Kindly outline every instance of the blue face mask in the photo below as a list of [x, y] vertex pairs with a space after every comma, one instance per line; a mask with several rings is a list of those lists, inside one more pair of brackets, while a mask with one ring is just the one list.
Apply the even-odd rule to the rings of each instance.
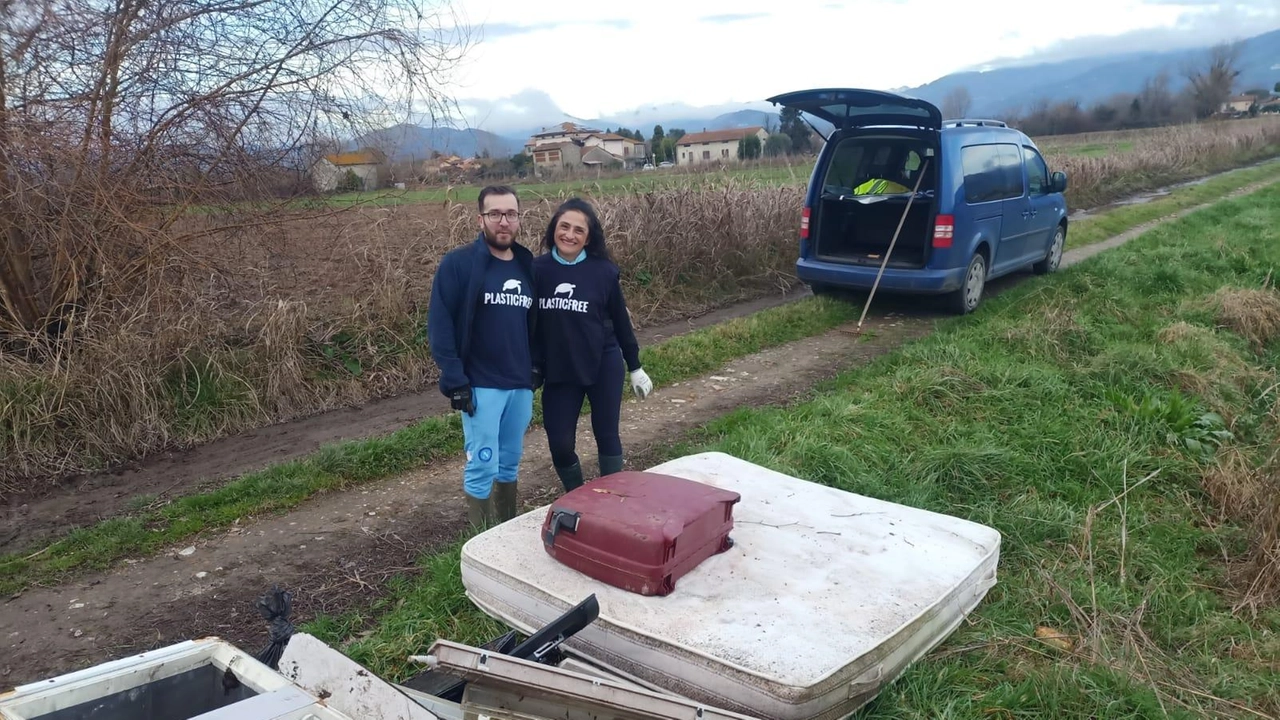
[[587, 256], [585, 248], [583, 249], [573, 261], [568, 261], [562, 258], [559, 253], [557, 248], [553, 247], [552, 250], [552, 254], [557, 262], [563, 265], [570, 265], [577, 264], [585, 260]]

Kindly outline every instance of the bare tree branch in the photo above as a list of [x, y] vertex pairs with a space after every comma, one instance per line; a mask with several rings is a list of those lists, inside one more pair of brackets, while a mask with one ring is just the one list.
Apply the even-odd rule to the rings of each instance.
[[1197, 118], [1205, 118], [1218, 112], [1222, 106], [1231, 96], [1236, 80], [1240, 73], [1239, 68], [1240, 43], [1217, 45], [1209, 51], [1207, 66], [1197, 67], [1189, 67], [1184, 71], [1189, 84]]
[[[174, 251], [173, 226], [201, 206], [254, 203], [297, 190], [301, 173], [334, 138], [350, 137], [398, 122], [457, 116], [446, 91], [450, 71], [469, 49], [469, 32], [452, 14], [447, 0], [0, 0], [0, 295], [0, 338], [32, 338], [62, 325], [67, 309], [148, 292], [174, 270], [164, 259]], [[267, 221], [258, 205], [248, 204], [221, 220], [230, 229]], [[199, 234], [217, 231], [209, 224]]]

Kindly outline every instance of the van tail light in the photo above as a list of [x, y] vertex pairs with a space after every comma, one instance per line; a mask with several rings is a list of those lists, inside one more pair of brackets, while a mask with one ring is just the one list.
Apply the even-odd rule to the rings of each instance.
[[811, 213], [810, 208], [807, 206], [803, 208], [800, 226], [800, 239], [807, 239], [809, 235], [809, 231], [810, 217]]
[[954, 217], [951, 215], [940, 215], [936, 215], [932, 245], [935, 248], [950, 248], [953, 242], [954, 226]]

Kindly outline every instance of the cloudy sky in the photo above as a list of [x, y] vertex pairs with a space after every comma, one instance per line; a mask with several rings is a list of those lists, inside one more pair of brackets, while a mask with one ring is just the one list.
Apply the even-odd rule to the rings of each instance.
[[[471, 28], [474, 45], [455, 74], [451, 94], [458, 99], [471, 126], [497, 132], [527, 129], [564, 114], [589, 119], [631, 112], [673, 114], [687, 108], [758, 102], [777, 92], [817, 86], [858, 86], [887, 89], [919, 85], [958, 70], [1013, 63], [1029, 56], [1057, 60], [1108, 51], [1183, 48], [1252, 36], [1280, 27], [1280, 0], [1205, 2], [1201, 0], [1074, 0], [1033, 5], [1021, 0], [987, 0], [980, 5], [942, 0], [860, 0], [854, 3], [825, 0], [656, 0], [610, 3], [594, 0], [455, 0], [454, 8]], [[1052, 20], [1031, 19], [1037, 10]]]

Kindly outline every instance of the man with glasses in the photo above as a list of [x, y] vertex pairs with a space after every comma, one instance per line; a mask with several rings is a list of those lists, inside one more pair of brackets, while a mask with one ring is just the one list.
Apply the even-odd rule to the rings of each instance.
[[479, 194], [479, 233], [474, 243], [449, 251], [442, 259], [434, 277], [428, 315], [428, 336], [432, 355], [440, 370], [439, 388], [462, 415], [466, 459], [463, 481], [470, 523], [478, 528], [513, 518], [517, 510], [517, 470], [522, 456], [524, 435], [532, 417], [533, 390], [541, 384], [534, 341], [533, 254], [515, 240], [520, 223], [518, 198], [509, 186], [488, 186]]

